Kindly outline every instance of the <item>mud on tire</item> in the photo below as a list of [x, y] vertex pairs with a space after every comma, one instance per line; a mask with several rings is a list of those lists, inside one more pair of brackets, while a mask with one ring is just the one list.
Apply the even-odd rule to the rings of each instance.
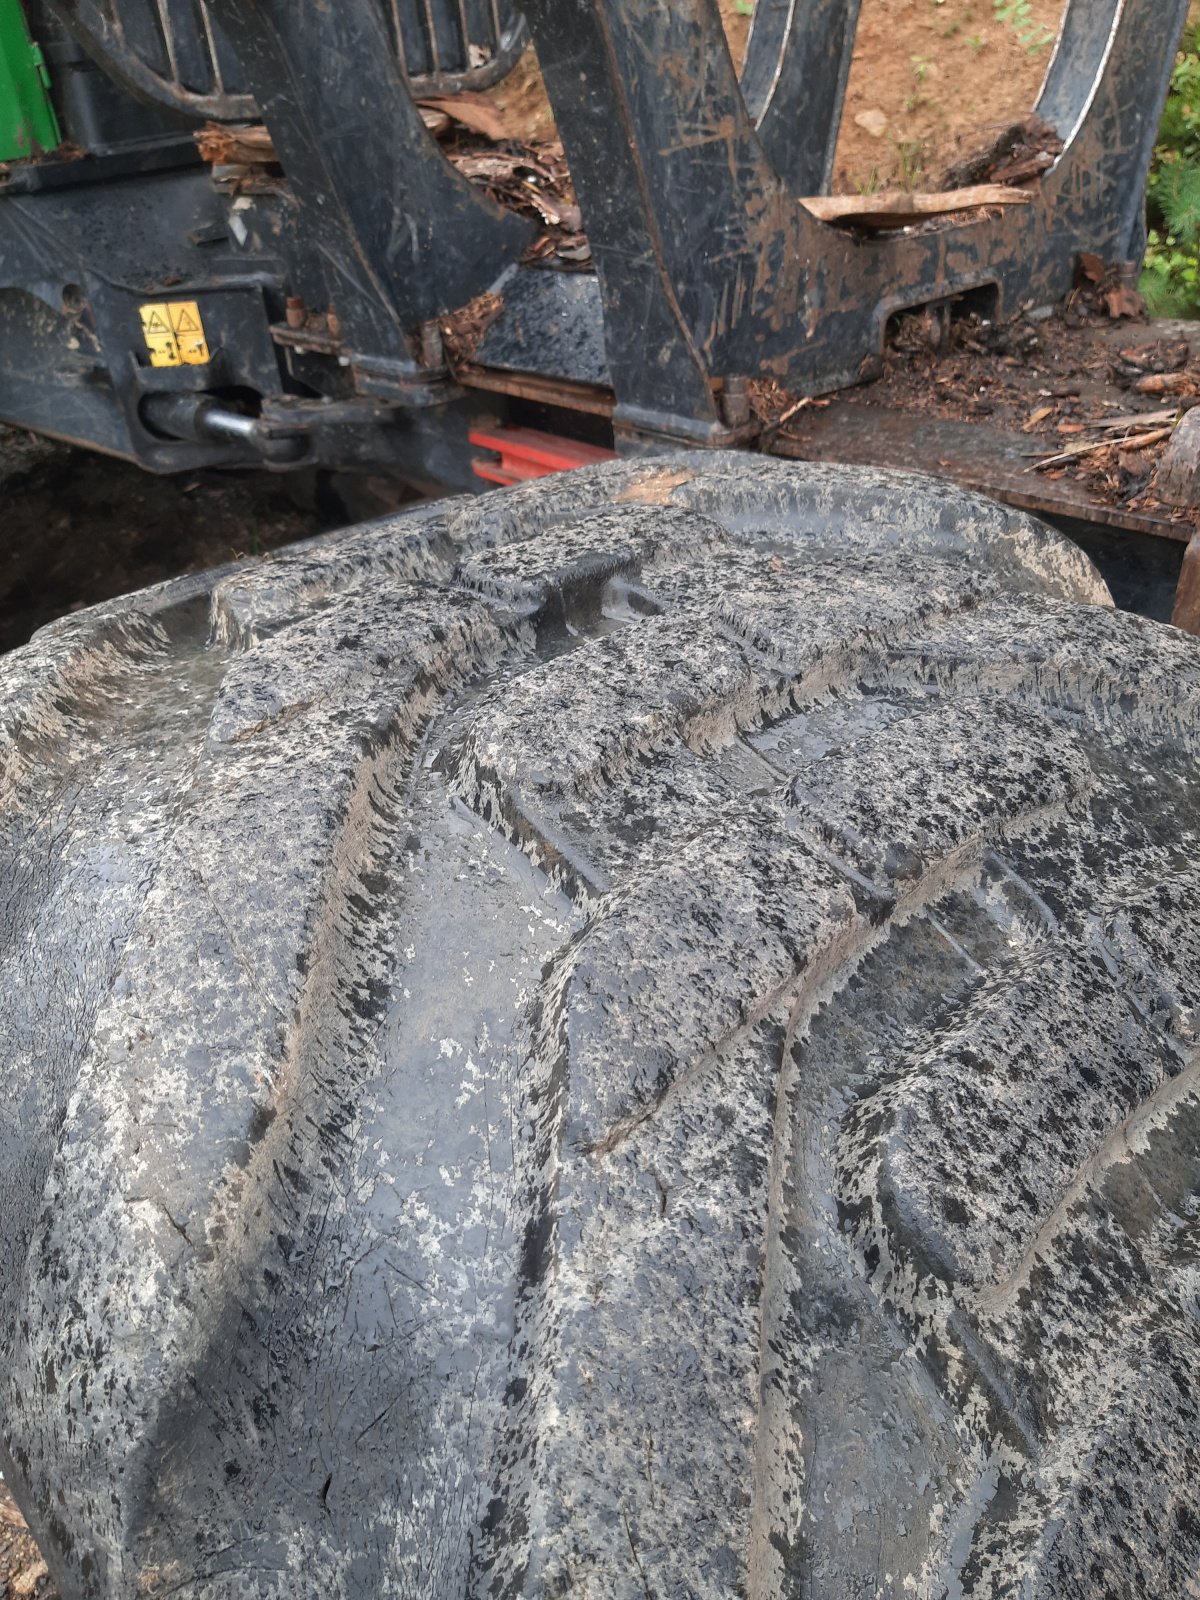
[[0, 1402], [7, 1473], [66, 1595], [773, 1597], [1196, 1595], [1200, 1565], [1196, 1396], [1200, 1094], [1196, 1035], [1200, 650], [1182, 634], [1115, 612], [1083, 557], [1023, 516], [913, 478], [704, 457], [619, 465], [421, 512], [79, 615], [0, 663], [0, 1048]]

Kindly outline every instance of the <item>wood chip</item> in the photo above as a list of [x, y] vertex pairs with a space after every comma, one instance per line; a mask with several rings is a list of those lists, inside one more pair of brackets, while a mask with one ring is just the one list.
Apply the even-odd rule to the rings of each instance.
[[455, 95], [441, 96], [422, 96], [417, 106], [447, 117], [490, 140], [501, 142], [511, 136], [503, 117], [492, 102], [482, 94], [465, 91]]
[[450, 133], [454, 125], [451, 118], [444, 113], [428, 106], [419, 106], [419, 110], [426, 129], [436, 138], [441, 138]]
[[556, 198], [541, 193], [535, 183], [526, 179], [525, 184], [528, 199], [545, 223], [555, 226], [563, 222], [563, 208]]
[[798, 400], [786, 409], [778, 419], [777, 426], [783, 426], [802, 410], [806, 409], [815, 404], [814, 398], [805, 396]]
[[1135, 381], [1132, 386], [1134, 392], [1150, 396], [1191, 393], [1195, 391], [1196, 385], [1194, 380], [1186, 371], [1149, 374]]
[[1120, 447], [1123, 451], [1133, 451], [1143, 449], [1169, 438], [1173, 430], [1169, 427], [1164, 427], [1118, 441], [1106, 439], [1072, 447], [1067, 450], [1040, 460], [1024, 470], [1028, 473], [1039, 471], [1091, 454]]
[[195, 140], [202, 159], [215, 166], [261, 166], [278, 165], [278, 157], [269, 132], [262, 124], [242, 125], [227, 125], [207, 123], [195, 133]]
[[452, 157], [454, 166], [468, 179], [498, 182], [513, 181], [519, 167], [524, 164], [520, 157], [502, 152], [492, 153], [472, 152]]
[[9, 1580], [9, 1588], [12, 1594], [23, 1599], [32, 1595], [41, 1581], [48, 1577], [48, 1569], [44, 1560], [39, 1559]]
[[941, 188], [948, 190], [985, 182], [1017, 183], [1039, 176], [1053, 164], [1055, 158], [1063, 149], [1063, 141], [1055, 128], [1034, 115], [998, 130], [988, 143], [959, 160], [945, 173]]
[[931, 193], [883, 191], [874, 194], [807, 197], [800, 202], [810, 213], [822, 221], [868, 227], [902, 227], [930, 218], [988, 206], [1023, 205], [1031, 203], [1032, 196], [1029, 192], [996, 184], [981, 184], [957, 190]]
[[696, 475], [695, 469], [683, 468], [677, 469], [663, 468], [648, 472], [646, 476], [629, 484], [615, 496], [614, 503], [632, 503], [652, 505], [670, 505], [673, 490], [693, 480]]
[[760, 439], [760, 449], [769, 449], [772, 444], [786, 424], [803, 411], [818, 404], [812, 397], [805, 396], [790, 405], [775, 420], [765, 427]]
[[1109, 431], [1118, 430], [1132, 427], [1146, 429], [1173, 422], [1177, 413], [1175, 408], [1158, 411], [1129, 414], [1099, 421], [1090, 425]]
[[1145, 303], [1140, 293], [1129, 285], [1122, 283], [1118, 283], [1104, 293], [1102, 298], [1109, 316], [1115, 319], [1128, 317], [1133, 318], [1143, 315], [1145, 311]]

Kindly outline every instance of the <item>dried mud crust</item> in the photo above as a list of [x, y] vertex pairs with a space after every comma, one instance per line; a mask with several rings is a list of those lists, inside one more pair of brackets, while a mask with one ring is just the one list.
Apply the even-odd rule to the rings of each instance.
[[0, 1308], [4, 1466], [65, 1596], [724, 1596], [1195, 1596], [1200, 1559], [1195, 1388], [1200, 1105], [1196, 1031], [1200, 648], [1182, 634], [1116, 612], [1080, 554], [1020, 514], [905, 476], [687, 456], [587, 471], [355, 530], [240, 572], [165, 586], [60, 623], [0, 664], [4, 909], [0, 1012]]

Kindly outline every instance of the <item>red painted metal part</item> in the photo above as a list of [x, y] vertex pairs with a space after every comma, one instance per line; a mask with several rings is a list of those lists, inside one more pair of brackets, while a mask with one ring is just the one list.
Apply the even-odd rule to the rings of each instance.
[[477, 429], [469, 433], [471, 445], [496, 453], [500, 459], [476, 458], [472, 464], [475, 474], [487, 482], [506, 486], [556, 473], [615, 459], [614, 451], [531, 429], [516, 427], [499, 427], [489, 430]]

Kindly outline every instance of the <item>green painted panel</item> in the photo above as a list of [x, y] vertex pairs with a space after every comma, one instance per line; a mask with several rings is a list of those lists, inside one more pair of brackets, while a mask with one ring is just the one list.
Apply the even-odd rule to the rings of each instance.
[[17, 160], [58, 146], [60, 135], [56, 117], [48, 95], [48, 76], [40, 48], [32, 41], [19, 0], [0, 0], [0, 161]]

